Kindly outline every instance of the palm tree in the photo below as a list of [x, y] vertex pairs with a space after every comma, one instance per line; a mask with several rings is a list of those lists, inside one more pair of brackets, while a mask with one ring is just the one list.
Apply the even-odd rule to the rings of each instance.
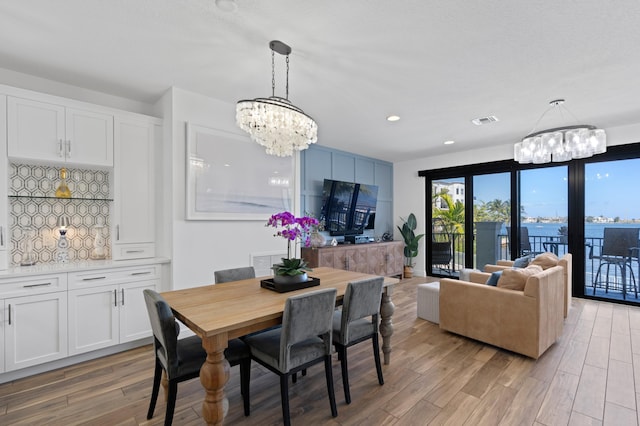
[[444, 192], [438, 195], [442, 201], [446, 204], [447, 208], [446, 209], [442, 209], [435, 207], [433, 209], [433, 217], [442, 219], [442, 220], [450, 231], [454, 233], [464, 233], [465, 211], [464, 204], [459, 201], [454, 202], [451, 196], [447, 193]]
[[511, 213], [511, 208], [509, 200], [504, 201], [499, 199], [495, 199], [488, 202], [479, 201], [482, 204], [474, 206], [475, 210], [474, 219], [476, 222], [485, 221], [503, 222], [507, 224], [510, 223]]

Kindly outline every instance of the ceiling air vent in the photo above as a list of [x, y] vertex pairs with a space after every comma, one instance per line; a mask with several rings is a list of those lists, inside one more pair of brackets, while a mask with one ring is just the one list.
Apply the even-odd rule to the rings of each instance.
[[489, 116], [485, 117], [482, 117], [471, 120], [473, 124], [474, 124], [478, 126], [495, 122], [499, 121], [499, 119], [495, 116]]

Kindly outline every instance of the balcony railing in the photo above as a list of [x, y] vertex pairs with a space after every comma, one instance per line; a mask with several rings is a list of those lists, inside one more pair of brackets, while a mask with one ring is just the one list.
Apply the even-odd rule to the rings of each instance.
[[[633, 288], [632, 284], [640, 285], [640, 262], [637, 250], [628, 260], [627, 267], [624, 279], [627, 283], [623, 283], [623, 275], [619, 269], [611, 264], [608, 276], [608, 290], [600, 278], [595, 286], [597, 292], [603, 291], [612, 292], [604, 297], [612, 296], [616, 298], [615, 293], [624, 298]], [[433, 273], [438, 275], [453, 276], [459, 276], [459, 271], [465, 267], [465, 234], [434, 234], [436, 239], [442, 241], [451, 238], [451, 254], [449, 262], [445, 264], [433, 265]], [[599, 257], [602, 252], [603, 238], [585, 238], [585, 293], [594, 294], [594, 279], [602, 262]], [[529, 240], [531, 247], [531, 253], [537, 254], [548, 251], [552, 252], [561, 257], [568, 251], [568, 244], [562, 241], [559, 236], [543, 236], [529, 235]], [[498, 259], [510, 259], [507, 235], [499, 234], [497, 242], [499, 249]], [[626, 294], [622, 296], [622, 290], [626, 286]], [[602, 273], [607, 273], [604, 265]]]

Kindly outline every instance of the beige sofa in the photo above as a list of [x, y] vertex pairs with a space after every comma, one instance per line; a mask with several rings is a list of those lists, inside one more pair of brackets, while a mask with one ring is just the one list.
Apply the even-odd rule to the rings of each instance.
[[[572, 292], [572, 256], [570, 253], [566, 253], [558, 262], [558, 266], [563, 267], [565, 288], [564, 299], [564, 318], [567, 318], [568, 312], [571, 304]], [[485, 265], [484, 272], [490, 273], [507, 268], [513, 267], [514, 261], [506, 260], [498, 260], [495, 265]], [[478, 276], [477, 279], [481, 279]]]
[[564, 321], [564, 272], [562, 266], [555, 266], [530, 276], [526, 281], [523, 291], [514, 290], [485, 285], [487, 273], [476, 272], [472, 274], [471, 279], [477, 279], [481, 282], [468, 282], [445, 278], [440, 281], [439, 307], [440, 311], [440, 328], [534, 358], [541, 356], [562, 334]]

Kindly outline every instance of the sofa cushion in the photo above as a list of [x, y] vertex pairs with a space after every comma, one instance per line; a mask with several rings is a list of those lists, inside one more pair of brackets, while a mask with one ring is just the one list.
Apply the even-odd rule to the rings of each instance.
[[496, 271], [492, 273], [491, 274], [491, 275], [486, 282], [487, 285], [496, 286], [501, 275], [502, 275], [503, 271]]
[[545, 252], [537, 256], [531, 261], [530, 265], [537, 265], [541, 267], [545, 270], [557, 265], [560, 259], [554, 254], [550, 252]]
[[542, 267], [535, 265], [530, 265], [525, 268], [519, 268], [505, 269], [499, 279], [497, 285], [497, 287], [514, 290], [523, 291], [527, 280], [530, 276], [543, 271]]
[[513, 267], [518, 268], [524, 268], [528, 266], [532, 259], [531, 256], [525, 256], [515, 259], [515, 260], [513, 264]]

